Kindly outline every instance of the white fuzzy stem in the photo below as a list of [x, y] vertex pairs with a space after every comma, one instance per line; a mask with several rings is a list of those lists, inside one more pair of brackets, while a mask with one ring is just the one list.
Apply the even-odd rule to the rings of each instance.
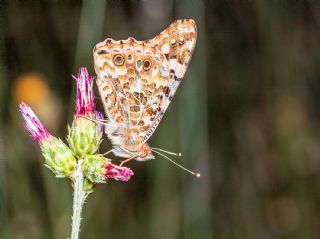
[[74, 190], [73, 199], [73, 207], [72, 226], [71, 239], [78, 239], [79, 237], [81, 218], [81, 214], [84, 202], [87, 196], [86, 192], [84, 190], [83, 186], [84, 180], [83, 173], [81, 168], [81, 164], [82, 160], [79, 160], [78, 163], [77, 169], [74, 176], [74, 182], [73, 186]]

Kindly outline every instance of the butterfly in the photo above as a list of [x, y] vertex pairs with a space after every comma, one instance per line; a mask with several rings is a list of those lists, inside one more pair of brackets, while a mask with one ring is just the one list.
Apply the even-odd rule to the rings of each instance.
[[197, 36], [196, 25], [194, 21], [190, 19], [182, 19], [174, 22], [159, 34], [151, 39], [143, 41], [139, 41], [131, 37], [125, 40], [121, 40], [117, 41], [109, 38], [95, 46], [93, 50], [94, 60], [94, 66], [97, 76], [96, 81], [107, 118], [106, 127], [105, 131], [112, 144], [112, 151], [114, 155], [125, 158], [122, 164], [132, 159], [139, 161], [143, 161], [154, 159], [153, 150], [149, 146], [147, 142], [156, 129], [169, 105], [173, 98], [176, 91], [184, 76], [194, 50]]

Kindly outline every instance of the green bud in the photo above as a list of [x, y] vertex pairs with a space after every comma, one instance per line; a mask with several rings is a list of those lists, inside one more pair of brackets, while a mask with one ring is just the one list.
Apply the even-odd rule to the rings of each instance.
[[74, 156], [71, 150], [59, 139], [52, 137], [51, 137], [47, 140], [45, 140], [41, 141], [40, 145], [42, 153], [45, 159], [45, 166], [49, 168], [58, 178], [71, 177], [75, 170], [76, 170], [77, 164], [76, 158]]
[[85, 192], [88, 193], [88, 194], [93, 192], [94, 190], [95, 184], [88, 180], [89, 179], [84, 179], [84, 183], [83, 187]]
[[105, 173], [105, 167], [107, 162], [109, 162], [108, 159], [98, 155], [93, 155], [85, 158], [81, 165], [83, 172], [87, 179], [94, 183], [104, 183], [106, 182]]
[[73, 122], [71, 128], [69, 128], [69, 134], [67, 138], [70, 148], [77, 157], [81, 158], [85, 158], [87, 155], [91, 155], [96, 153], [102, 141], [102, 137], [103, 133], [99, 128], [98, 124], [92, 121], [82, 117], [75, 117]]

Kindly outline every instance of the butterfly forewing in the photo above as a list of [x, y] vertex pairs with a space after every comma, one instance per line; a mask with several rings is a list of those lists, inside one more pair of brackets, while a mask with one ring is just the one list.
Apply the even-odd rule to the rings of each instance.
[[153, 123], [150, 129], [146, 134], [144, 138], [143, 142], [146, 142], [152, 134], [158, 125], [164, 113], [172, 100], [175, 93], [186, 71], [192, 56], [196, 42], [197, 33], [196, 28], [195, 22], [190, 19], [185, 19], [183, 20], [178, 20], [173, 23], [167, 28], [158, 35], [152, 39], [146, 42], [155, 46], [163, 53], [167, 60], [169, 64], [170, 73], [167, 86], [164, 90], [165, 92], [165, 97], [160, 106], [161, 111], [158, 118]]

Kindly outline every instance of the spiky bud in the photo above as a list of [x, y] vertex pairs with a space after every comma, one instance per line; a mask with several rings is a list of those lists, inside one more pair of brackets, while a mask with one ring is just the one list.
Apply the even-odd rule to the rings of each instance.
[[105, 173], [105, 167], [109, 160], [99, 155], [90, 155], [92, 156], [87, 156], [83, 161], [81, 167], [82, 165], [82, 168], [83, 172], [87, 179], [94, 183], [105, 183], [106, 181], [106, 179], [104, 175]]
[[29, 106], [22, 102], [19, 106], [20, 111], [25, 121], [24, 125], [27, 130], [35, 140], [37, 140], [40, 145], [41, 151], [45, 159], [45, 165], [58, 177], [71, 177], [76, 169], [77, 165], [76, 160], [71, 151], [61, 140], [56, 138], [50, 134], [37, 117]]
[[72, 176], [76, 169], [77, 165], [76, 159], [73, 155], [72, 151], [59, 139], [52, 137], [47, 140], [48, 141], [43, 141], [40, 143], [41, 151], [43, 155], [45, 158], [45, 166], [48, 167], [58, 178], [68, 177], [72, 178]]
[[[99, 124], [88, 119], [80, 117], [76, 117], [73, 122], [71, 128], [69, 128], [69, 134], [67, 138], [70, 148], [77, 157], [81, 158], [85, 158], [86, 156], [95, 154], [97, 152], [102, 141], [103, 132], [99, 129]], [[87, 117], [94, 119], [92, 114]]]

